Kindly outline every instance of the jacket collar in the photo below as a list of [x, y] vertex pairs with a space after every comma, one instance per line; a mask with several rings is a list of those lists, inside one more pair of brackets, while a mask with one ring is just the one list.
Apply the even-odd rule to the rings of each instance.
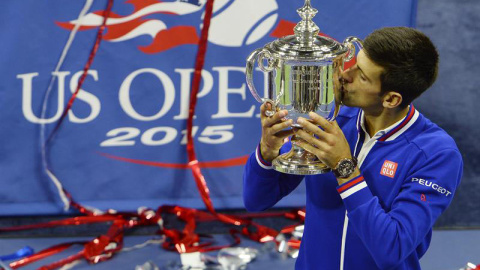
[[[419, 116], [419, 113], [414, 107], [412, 103], [409, 107], [409, 110], [407, 114], [404, 118], [390, 126], [385, 129], [379, 131], [372, 137], [379, 141], [393, 141], [408, 130], [417, 120]], [[359, 133], [364, 132], [364, 134], [368, 134], [365, 128], [365, 119], [363, 110], [359, 110], [359, 113], [357, 119], [357, 130]]]

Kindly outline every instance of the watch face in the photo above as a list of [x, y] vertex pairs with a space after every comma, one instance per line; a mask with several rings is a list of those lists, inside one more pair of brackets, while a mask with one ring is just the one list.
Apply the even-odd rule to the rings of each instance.
[[347, 177], [351, 175], [353, 173], [355, 165], [354, 165], [353, 161], [346, 159], [347, 160], [342, 160], [339, 165], [337, 170], [339, 175], [342, 177]]

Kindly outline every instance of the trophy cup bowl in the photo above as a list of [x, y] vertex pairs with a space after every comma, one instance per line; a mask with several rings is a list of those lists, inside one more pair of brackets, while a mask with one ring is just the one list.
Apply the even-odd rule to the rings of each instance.
[[[355, 44], [361, 49], [362, 45], [361, 40], [355, 37], [348, 37], [342, 44], [328, 37], [318, 35], [319, 29], [312, 19], [318, 11], [310, 5], [310, 0], [306, 0], [304, 6], [296, 11], [302, 19], [294, 28], [294, 34], [275, 40], [261, 48], [255, 50], [247, 57], [246, 72], [246, 79], [248, 87], [255, 99], [261, 103], [271, 103], [271, 109], [265, 113], [270, 117], [278, 110], [288, 110], [287, 118], [294, 120], [293, 128], [303, 128], [295, 122], [300, 117], [309, 118], [308, 113], [314, 112], [330, 121], [334, 121], [339, 111], [341, 100], [339, 73], [345, 63], [351, 60], [355, 54]], [[293, 144], [290, 152], [281, 155], [273, 160], [272, 165], [275, 170], [285, 173], [301, 175], [308, 175], [325, 173], [331, 171], [329, 167], [322, 163], [316, 156], [297, 145]], [[264, 98], [259, 95], [253, 83], [253, 73], [256, 61], [261, 71], [266, 73], [268, 80]], [[296, 140], [294, 135], [291, 140]]]

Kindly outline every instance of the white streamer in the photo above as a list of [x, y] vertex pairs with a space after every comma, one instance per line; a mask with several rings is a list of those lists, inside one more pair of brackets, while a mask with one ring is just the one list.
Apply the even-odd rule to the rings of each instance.
[[[45, 122], [41, 122], [40, 131], [40, 142], [42, 158], [42, 165], [50, 179], [56, 187], [59, 195], [64, 205], [64, 210], [67, 211], [70, 207], [70, 202], [64, 191], [61, 183], [55, 175], [50, 171], [47, 160], [45, 134], [46, 126]], [[71, 33], [63, 50], [60, 58], [53, 73], [54, 74], [58, 73], [64, 61], [73, 41], [75, 36], [77, 32], [82, 23], [84, 17], [87, 12], [92, 6], [93, 0], [86, 0], [85, 4], [79, 15], [75, 25]], [[41, 115], [41, 119], [45, 119], [47, 106], [49, 97], [54, 83], [56, 79], [56, 76], [52, 75], [49, 85], [45, 94], [43, 102]]]
[[64, 205], [64, 211], [67, 211], [70, 207], [70, 202], [68, 198], [64, 192], [63, 189], [62, 185], [56, 176], [47, 168], [46, 167], [46, 172], [49, 177], [56, 187], [60, 197]]
[[143, 248], [147, 246], [147, 245], [154, 244], [162, 244], [165, 240], [165, 236], [161, 236], [163, 237], [160, 239], [151, 239], [146, 241], [146, 242], [132, 246], [133, 247], [126, 247], [121, 250], [122, 252], [126, 252], [134, 250]]

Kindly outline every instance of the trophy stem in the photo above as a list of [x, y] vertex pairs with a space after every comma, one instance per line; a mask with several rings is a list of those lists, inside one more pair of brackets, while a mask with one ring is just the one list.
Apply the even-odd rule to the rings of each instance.
[[280, 172], [285, 173], [300, 175], [309, 175], [325, 173], [331, 171], [329, 167], [320, 161], [315, 155], [311, 153], [299, 146], [293, 143], [296, 140], [298, 140], [294, 134], [291, 139], [292, 143], [292, 147], [290, 151], [277, 157], [277, 158], [273, 160], [272, 165], [275, 170]]

